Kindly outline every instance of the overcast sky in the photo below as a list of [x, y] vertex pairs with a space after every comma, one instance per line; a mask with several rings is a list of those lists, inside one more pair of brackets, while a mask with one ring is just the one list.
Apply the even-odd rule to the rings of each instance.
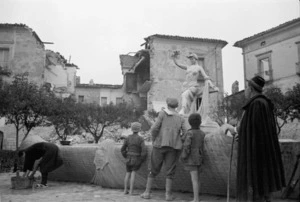
[[52, 0], [0, 0], [0, 23], [23, 23], [33, 29], [44, 42], [53, 42], [53, 45], [46, 45], [46, 49], [61, 53], [67, 60], [71, 55], [71, 63], [75, 64], [80, 68], [77, 73], [81, 78], [81, 83], [88, 83], [92, 78], [95, 83], [108, 84], [122, 84], [123, 80], [120, 63], [119, 55], [140, 50], [145, 37], [155, 34], [176, 35], [187, 37], [193, 37], [217, 39], [228, 41], [228, 45], [223, 48], [223, 57], [224, 85], [225, 91], [230, 93], [232, 83], [237, 79], [240, 84], [240, 89], [244, 89], [243, 74], [243, 60], [240, 48], [232, 47], [235, 42], [299, 17], [299, 0], [146, 0]]

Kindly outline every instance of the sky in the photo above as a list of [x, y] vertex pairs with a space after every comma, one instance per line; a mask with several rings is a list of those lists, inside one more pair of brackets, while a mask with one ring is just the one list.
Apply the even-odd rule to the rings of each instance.
[[244, 89], [243, 73], [243, 60], [241, 48], [233, 47], [234, 43], [243, 39], [299, 17], [300, 4], [299, 0], [147, 0], [83, 0], [0, 0], [0, 23], [21, 23], [25, 24], [34, 30], [43, 42], [51, 42], [55, 44], [46, 44], [45, 47], [61, 54], [79, 67], [77, 75], [81, 77], [81, 83], [88, 83], [92, 78], [94, 83], [105, 84], [123, 84], [119, 55], [137, 51], [143, 48], [144, 38], [154, 34], [173, 35], [188, 37], [206, 38], [223, 40], [229, 42], [222, 50], [223, 73], [224, 81], [224, 91], [230, 94], [232, 82], [239, 81], [240, 90]]

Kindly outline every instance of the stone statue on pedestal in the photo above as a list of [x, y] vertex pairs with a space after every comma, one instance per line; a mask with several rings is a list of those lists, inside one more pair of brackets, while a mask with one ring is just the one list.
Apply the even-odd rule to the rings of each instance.
[[[175, 51], [173, 55], [172, 56], [174, 63], [180, 68], [186, 70], [186, 79], [184, 83], [183, 84], [183, 91], [181, 95], [181, 102], [182, 106], [180, 112], [178, 113], [187, 115], [191, 113], [192, 113], [191, 108], [192, 103], [196, 100], [195, 99], [203, 95], [203, 92], [205, 85], [208, 85], [208, 89], [210, 87], [215, 91], [219, 91], [218, 87], [215, 86], [212, 82], [210, 78], [206, 73], [201, 65], [198, 64], [198, 56], [194, 53], [192, 53], [187, 56], [190, 60], [191, 65], [184, 65], [180, 64], [177, 62], [177, 58], [179, 54], [179, 51]], [[199, 80], [202, 76], [203, 77], [205, 81], [204, 82], [200, 82]]]

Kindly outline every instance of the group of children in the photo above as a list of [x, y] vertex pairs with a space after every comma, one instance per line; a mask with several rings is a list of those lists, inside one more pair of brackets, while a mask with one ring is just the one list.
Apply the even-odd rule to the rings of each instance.
[[[180, 156], [180, 160], [184, 165], [184, 169], [190, 172], [193, 188], [194, 198], [194, 202], [199, 202], [199, 177], [200, 167], [203, 163], [203, 153], [204, 141], [205, 133], [200, 130], [201, 116], [197, 113], [193, 113], [188, 117], [188, 121], [191, 127], [184, 135], [183, 146]], [[124, 181], [124, 194], [129, 194], [133, 195], [134, 184], [136, 171], [138, 171], [142, 164], [146, 159], [147, 154], [147, 150], [145, 146], [144, 139], [140, 136], [138, 134], [141, 129], [141, 124], [137, 122], [131, 123], [131, 129], [133, 133], [126, 138], [122, 147], [121, 152], [124, 158], [126, 158], [126, 173]], [[130, 187], [128, 192], [128, 186], [130, 180]]]

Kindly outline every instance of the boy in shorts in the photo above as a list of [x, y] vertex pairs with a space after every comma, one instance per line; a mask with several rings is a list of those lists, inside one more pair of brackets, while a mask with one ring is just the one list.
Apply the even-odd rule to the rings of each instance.
[[204, 140], [205, 134], [201, 129], [200, 131], [201, 118], [200, 114], [196, 113], [194, 113], [189, 116], [188, 121], [192, 128], [187, 131], [185, 140], [183, 146], [183, 148], [181, 156], [181, 160], [184, 164], [184, 169], [190, 172], [193, 188], [194, 198], [193, 202], [199, 202], [199, 178], [200, 168], [203, 163], [203, 154]]
[[[147, 150], [144, 141], [144, 139], [138, 134], [141, 129], [141, 124], [137, 122], [133, 122], [131, 125], [131, 129], [133, 133], [126, 138], [123, 145], [121, 149], [121, 152], [124, 158], [126, 158], [126, 173], [124, 181], [124, 194], [128, 194], [133, 195], [133, 193], [135, 178], [136, 171], [138, 170], [145, 159], [147, 154]], [[128, 193], [128, 184], [130, 178], [130, 189]]]

